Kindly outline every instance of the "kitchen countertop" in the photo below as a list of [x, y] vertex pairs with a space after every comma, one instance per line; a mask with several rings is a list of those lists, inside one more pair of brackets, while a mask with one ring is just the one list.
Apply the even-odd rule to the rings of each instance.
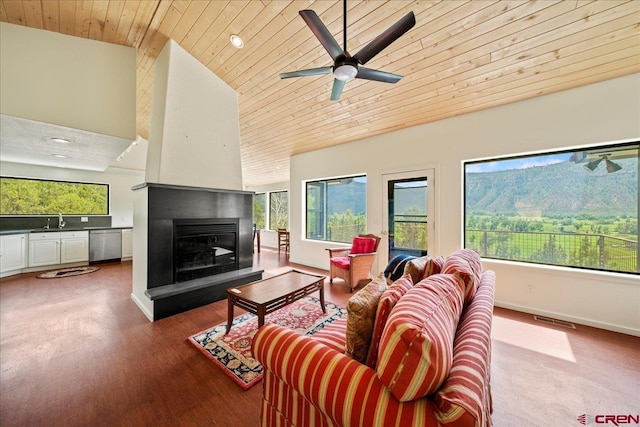
[[121, 226], [119, 227], [107, 226], [97, 227], [78, 227], [58, 229], [59, 228], [41, 229], [28, 229], [6, 230], [0, 231], [0, 236], [4, 235], [25, 234], [44, 232], [58, 232], [81, 231], [101, 230], [118, 229], [132, 229], [132, 226]]

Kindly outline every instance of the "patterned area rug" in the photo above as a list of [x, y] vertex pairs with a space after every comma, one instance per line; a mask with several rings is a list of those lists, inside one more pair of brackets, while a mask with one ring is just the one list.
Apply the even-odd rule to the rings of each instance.
[[98, 267], [73, 267], [62, 269], [49, 271], [38, 275], [35, 277], [44, 279], [59, 278], [80, 275], [94, 272], [100, 269]]
[[[247, 390], [261, 380], [263, 370], [262, 366], [253, 356], [251, 350], [252, 339], [257, 330], [257, 316], [248, 313], [234, 318], [230, 333], [225, 336], [226, 322], [189, 337], [190, 341], [238, 384], [242, 389]], [[318, 298], [307, 296], [266, 316], [265, 323], [275, 323], [295, 330], [302, 334], [312, 335], [334, 321], [346, 315], [346, 310], [331, 303], [325, 302], [326, 315], [322, 312]]]

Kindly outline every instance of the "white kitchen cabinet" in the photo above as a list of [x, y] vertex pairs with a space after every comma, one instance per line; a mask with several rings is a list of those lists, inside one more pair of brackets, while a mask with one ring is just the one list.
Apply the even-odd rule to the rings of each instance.
[[42, 233], [33, 233], [29, 234], [29, 247], [28, 266], [33, 267], [51, 265], [60, 263], [60, 232], [44, 232]]
[[74, 262], [83, 262], [89, 260], [89, 249], [88, 245], [89, 241], [88, 231], [75, 231], [71, 232], [60, 232], [60, 263], [62, 264]]
[[122, 244], [121, 257], [124, 258], [131, 258], [133, 255], [133, 229], [122, 229], [122, 233], [121, 246]]
[[27, 266], [27, 239], [26, 234], [16, 234], [14, 235], [0, 236], [0, 273], [8, 272], [15, 270], [19, 270]]
[[88, 231], [70, 231], [68, 232], [54, 232], [32, 233], [29, 236], [29, 258], [28, 267], [34, 267], [61, 264], [80, 262], [85, 262], [89, 260], [88, 237]]

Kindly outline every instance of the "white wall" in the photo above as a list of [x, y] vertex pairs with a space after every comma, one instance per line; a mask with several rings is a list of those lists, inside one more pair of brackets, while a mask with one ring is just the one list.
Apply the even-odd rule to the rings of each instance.
[[0, 23], [0, 85], [2, 89], [0, 96], [0, 111], [4, 114], [132, 140], [136, 137], [136, 49], [7, 23]]
[[110, 168], [103, 172], [98, 172], [30, 165], [4, 162], [0, 162], [0, 169], [3, 176], [7, 176], [46, 179], [110, 184], [110, 213], [112, 217], [112, 227], [129, 227], [133, 225], [133, 194], [131, 187], [144, 182], [144, 172]]
[[[635, 138], [640, 140], [640, 73], [600, 83], [398, 131], [292, 157], [290, 197], [291, 261], [327, 269], [329, 260], [324, 248], [336, 245], [304, 240], [303, 213], [304, 202], [303, 181], [356, 173], [367, 173], [367, 209], [368, 231], [378, 234], [382, 231], [382, 173], [433, 167], [436, 171], [436, 232], [439, 238], [436, 247], [430, 249], [432, 255], [445, 255], [463, 246], [462, 210], [463, 161], [474, 159], [573, 147]], [[640, 278], [636, 276], [579, 271], [549, 267], [486, 261], [485, 268], [495, 269], [497, 276], [496, 305], [554, 317], [640, 336]], [[533, 292], [525, 292], [529, 282], [534, 284]]]
[[221, 189], [242, 190], [242, 181], [239, 121], [237, 95], [234, 90], [172, 40], [168, 40], [156, 61], [152, 114], [146, 168], [146, 182], [172, 184]]

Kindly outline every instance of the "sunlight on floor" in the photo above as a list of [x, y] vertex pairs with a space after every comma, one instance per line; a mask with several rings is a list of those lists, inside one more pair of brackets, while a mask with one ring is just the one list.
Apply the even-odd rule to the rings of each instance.
[[577, 361], [576, 360], [567, 335], [565, 332], [557, 330], [544, 326], [539, 326], [500, 317], [494, 316], [493, 321], [492, 334], [492, 339], [525, 349], [573, 362]]

